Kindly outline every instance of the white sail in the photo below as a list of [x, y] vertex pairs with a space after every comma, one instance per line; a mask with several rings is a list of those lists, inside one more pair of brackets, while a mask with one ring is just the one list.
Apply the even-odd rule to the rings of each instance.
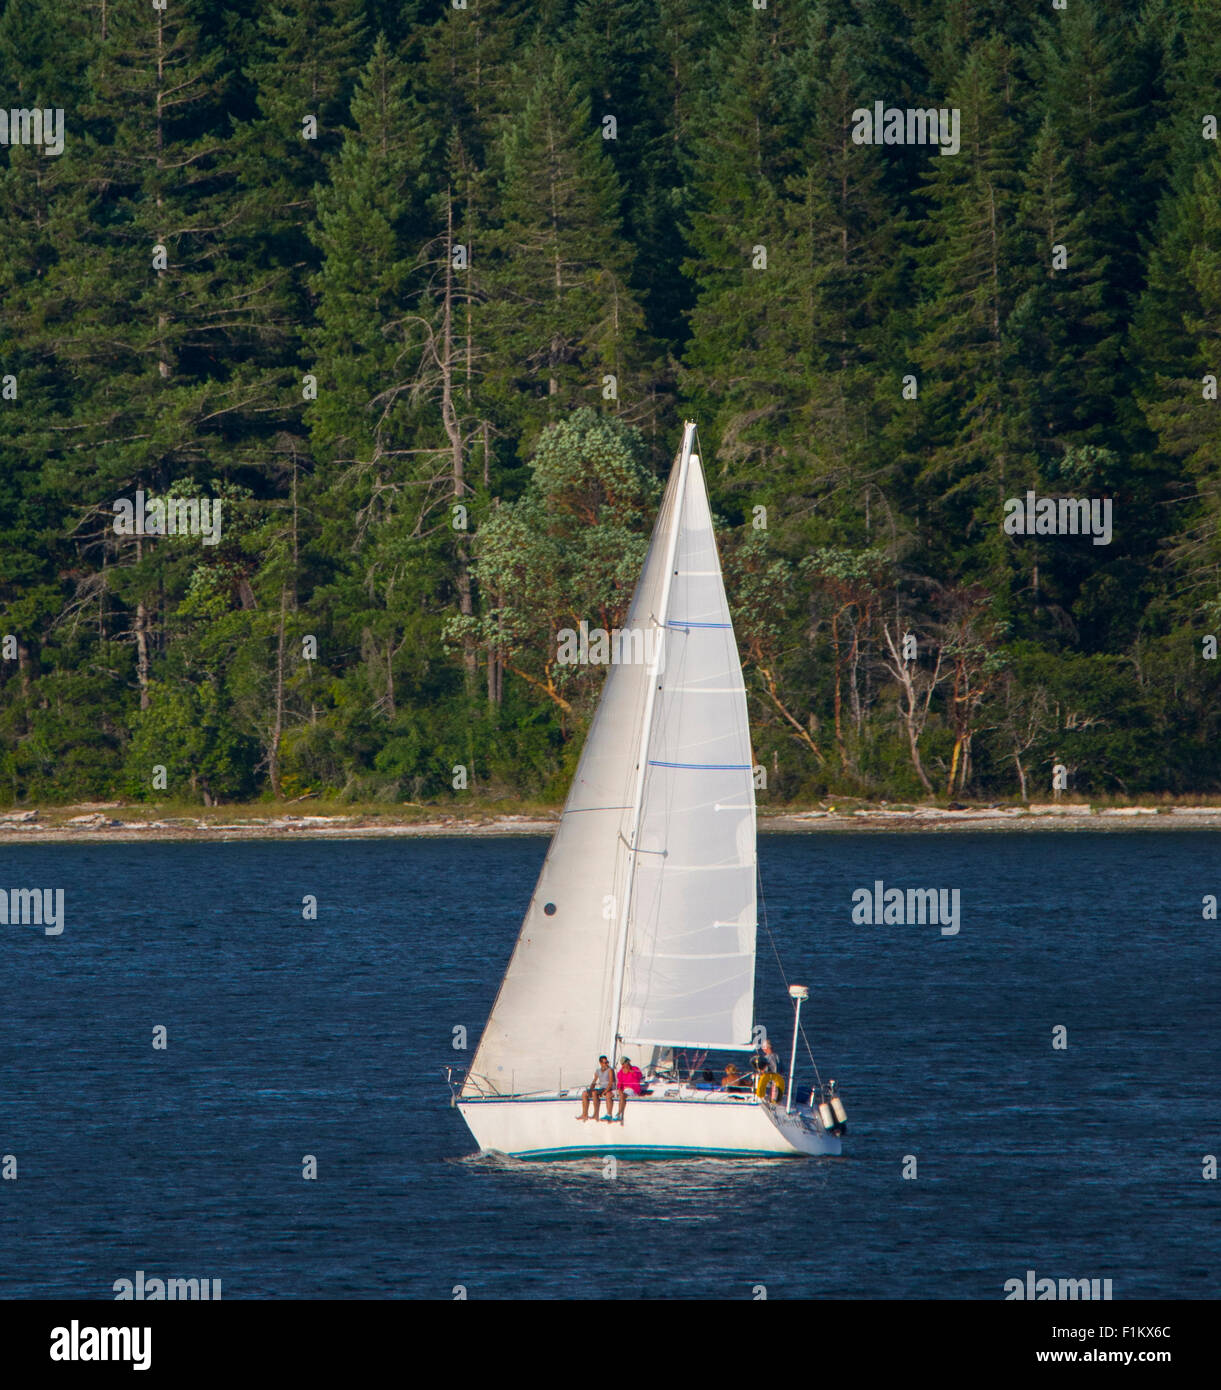
[[[620, 915], [628, 873], [627, 843], [633, 826], [637, 763], [651, 671], [637, 662], [611, 666], [555, 833], [505, 977], [464, 1084], [464, 1094], [512, 1094], [586, 1082], [594, 1072], [599, 1054], [611, 1048]], [[627, 620], [629, 629], [647, 632], [657, 627], [680, 470], [677, 464], [665, 494]]]
[[755, 815], [745, 698], [692, 424], [687, 426], [625, 625], [657, 659], [611, 665], [574, 779], [501, 988], [465, 1081], [462, 1095], [517, 1094], [579, 1084], [592, 1075], [598, 1056], [614, 1047], [614, 1031], [635, 1042], [731, 1047], [748, 1045], [753, 1002]]
[[704, 1048], [747, 1048], [751, 1043], [756, 933], [756, 831], [753, 768], [745, 692], [700, 460], [693, 452], [684, 479], [666, 610], [665, 659], [648, 736], [619, 1031], [628, 1050], [646, 1043]]

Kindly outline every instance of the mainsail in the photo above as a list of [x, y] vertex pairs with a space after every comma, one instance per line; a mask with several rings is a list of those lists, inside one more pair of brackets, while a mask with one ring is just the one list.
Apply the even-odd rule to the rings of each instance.
[[627, 629], [651, 637], [634, 645], [656, 659], [611, 666], [576, 773], [503, 982], [462, 1092], [514, 1094], [574, 1085], [589, 1078], [599, 1054], [614, 1048], [616, 1033], [627, 1050], [642, 1045], [742, 1048], [750, 1046], [755, 944], [755, 804], [745, 695], [693, 424], [687, 424], [627, 619]]

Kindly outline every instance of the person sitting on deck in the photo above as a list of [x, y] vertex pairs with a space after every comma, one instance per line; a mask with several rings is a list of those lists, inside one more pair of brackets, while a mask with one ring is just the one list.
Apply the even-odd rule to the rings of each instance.
[[607, 1113], [603, 1118], [608, 1121], [612, 1119], [611, 1111], [615, 1086], [614, 1073], [606, 1056], [601, 1056], [591, 1084], [582, 1093], [582, 1112], [578, 1118], [583, 1121], [589, 1119], [589, 1105], [592, 1098], [594, 1105], [594, 1113], [592, 1118], [597, 1121], [599, 1117], [599, 1109], [605, 1097]]
[[759, 1052], [752, 1057], [752, 1067], [755, 1073], [755, 1095], [760, 1098], [766, 1097], [775, 1103], [784, 1093], [783, 1064], [770, 1040], [765, 1039]]
[[750, 1083], [742, 1075], [734, 1063], [730, 1062], [727, 1066], [722, 1079], [722, 1089], [728, 1091], [748, 1090]]
[[629, 1093], [642, 1095], [643, 1074], [639, 1067], [632, 1065], [630, 1058], [624, 1056], [617, 1077], [619, 1104], [618, 1120], [622, 1123]]

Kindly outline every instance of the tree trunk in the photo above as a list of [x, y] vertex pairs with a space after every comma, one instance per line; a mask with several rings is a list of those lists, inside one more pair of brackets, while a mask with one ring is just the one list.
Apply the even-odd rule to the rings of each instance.
[[[502, 703], [503, 688], [503, 674], [504, 666], [501, 655], [501, 647], [499, 641], [495, 641], [489, 646], [487, 660], [487, 692], [489, 705], [496, 709]], [[499, 635], [499, 619], [498, 621], [498, 637]]]
[[[557, 307], [560, 303], [563, 290], [563, 279], [558, 227], [558, 206], [556, 194], [556, 180], [553, 172], [550, 182], [551, 204], [551, 216], [553, 241], [554, 277]], [[553, 369], [561, 355], [562, 341], [553, 337], [550, 347], [550, 364]], [[555, 170], [554, 129], [549, 126], [549, 133], [551, 160], [551, 170]], [[549, 378], [549, 396], [555, 396], [559, 390], [559, 381], [552, 374]]]
[[953, 797], [955, 793], [955, 782], [958, 774], [960, 759], [964, 742], [963, 735], [959, 734], [955, 740], [950, 768], [947, 780], [947, 797]]
[[[31, 662], [29, 648], [24, 641], [19, 639], [17, 645], [17, 654], [20, 685], [23, 701], [28, 702], [31, 690]], [[28, 722], [25, 728], [28, 732]]]
[[[455, 503], [462, 503], [466, 493], [462, 436], [460, 423], [454, 403], [453, 383], [454, 371], [454, 349], [452, 325], [453, 297], [453, 213], [452, 191], [447, 193], [447, 248], [443, 303], [441, 367], [442, 388], [441, 407], [443, 426], [450, 444], [452, 493]], [[458, 592], [460, 613], [466, 618], [473, 614], [472, 592], [468, 554], [465, 544], [460, 540], [456, 543], [457, 561], [456, 585]], [[463, 656], [468, 697], [475, 684], [477, 656], [474, 639], [469, 634], [463, 637]]]
[[835, 740], [843, 771], [847, 769], [847, 759], [844, 745], [842, 727], [842, 699], [841, 695], [842, 679], [842, 665], [838, 629], [840, 613], [836, 612], [832, 618], [832, 636], [835, 670], [833, 708]]
[[795, 732], [795, 736], [812, 751], [821, 764], [824, 760], [821, 751], [810, 732], [804, 728], [779, 697], [776, 680], [771, 670], [757, 663], [756, 667], [762, 676], [769, 696], [777, 710]]
[[906, 719], [910, 752], [914, 768], [925, 790], [931, 795], [933, 794], [933, 787], [923, 767], [918, 748], [918, 739], [919, 735], [911, 718]]
[[284, 666], [287, 589], [282, 587], [277, 644], [275, 699], [272, 726], [268, 752], [268, 770], [273, 796], [276, 800], [280, 800], [279, 744], [282, 732], [283, 717]]
[[935, 667], [922, 701], [917, 693], [915, 681], [900, 651], [899, 644], [902, 637], [901, 625], [897, 624], [893, 635], [887, 623], [882, 624], [882, 634], [891, 659], [885, 665], [900, 686], [903, 694], [898, 703], [900, 715], [905, 724], [913, 767], [923, 787], [929, 795], [933, 795], [933, 788], [920, 758], [918, 741], [926, 721], [932, 697], [941, 676], [943, 653], [939, 648]]
[[[148, 615], [143, 599], [137, 600], [135, 619], [135, 637], [137, 652], [137, 680], [140, 693], [140, 707], [142, 711], [150, 707], [150, 661], [148, 637]], [[137, 538], [136, 545], [137, 564], [142, 560], [142, 541]]]

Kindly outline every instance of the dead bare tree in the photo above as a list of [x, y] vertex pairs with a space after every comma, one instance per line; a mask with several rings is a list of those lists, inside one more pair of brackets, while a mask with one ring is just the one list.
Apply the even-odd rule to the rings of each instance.
[[880, 626], [886, 649], [882, 657], [885, 668], [899, 686], [898, 709], [906, 731], [913, 766], [926, 792], [932, 796], [934, 789], [920, 758], [919, 741], [927, 722], [933, 696], [938, 686], [945, 678], [942, 647], [937, 643], [935, 660], [931, 670], [919, 666], [916, 661], [906, 659], [902, 653], [904, 625], [897, 619], [893, 626], [884, 620]]
[[1026, 768], [1023, 760], [1054, 726], [1046, 689], [1040, 685], [1032, 692], [1020, 687], [1011, 672], [1005, 679], [1004, 692], [1004, 715], [1000, 727], [1007, 742], [1018, 776], [1021, 799], [1026, 804], [1029, 800]]

